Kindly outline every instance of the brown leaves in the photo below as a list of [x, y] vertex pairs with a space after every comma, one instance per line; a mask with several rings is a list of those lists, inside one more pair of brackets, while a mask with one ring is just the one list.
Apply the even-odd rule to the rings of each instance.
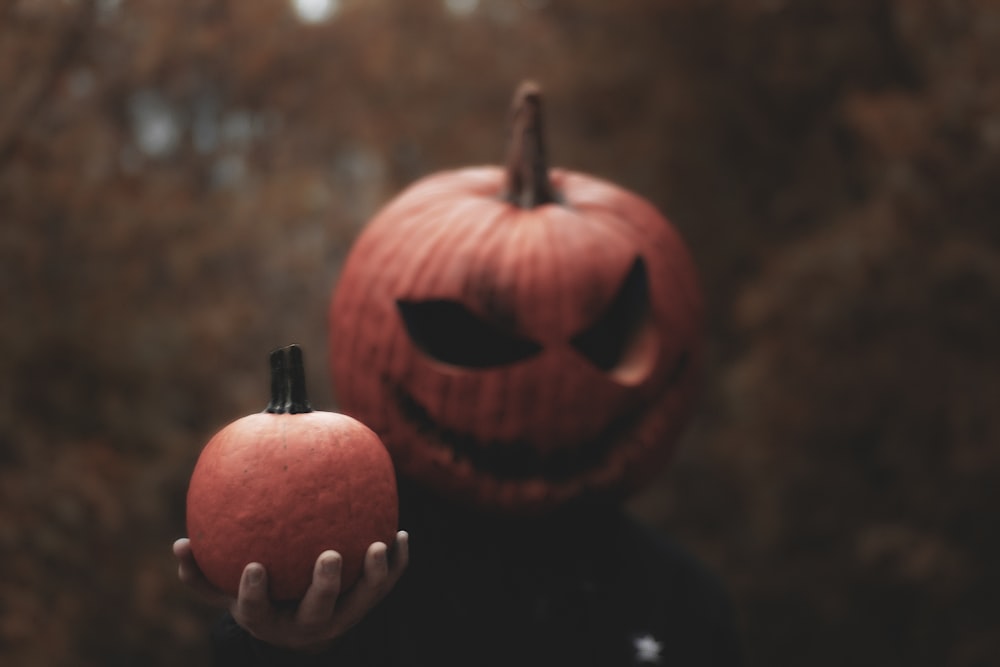
[[303, 26], [284, 2], [72, 2], [29, 0], [0, 6], [0, 378], [0, 662], [12, 664], [206, 664], [205, 637], [211, 616], [177, 587], [169, 544], [183, 532], [183, 497], [197, 451], [218, 426], [264, 406], [262, 360], [270, 348], [296, 341], [311, 351], [308, 383], [316, 406], [333, 407], [325, 360], [326, 303], [342, 257], [372, 209], [412, 180], [435, 169], [501, 160], [507, 100], [517, 80], [534, 76], [547, 90], [551, 161], [611, 178], [655, 201], [690, 240], [708, 290], [711, 354], [702, 413], [676, 466], [638, 507], [698, 550], [731, 582], [749, 636], [752, 664], [995, 664], [999, 541], [993, 528], [1000, 457], [997, 453], [1000, 160], [1000, 57], [996, 3], [925, 0], [830, 2], [481, 2], [464, 14], [435, 3], [348, 2], [328, 23]]

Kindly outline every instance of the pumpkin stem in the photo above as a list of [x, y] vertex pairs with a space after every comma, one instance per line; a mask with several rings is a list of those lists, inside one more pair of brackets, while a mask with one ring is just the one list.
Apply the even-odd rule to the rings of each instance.
[[272, 351], [270, 355], [270, 367], [271, 399], [264, 412], [275, 414], [281, 414], [285, 412], [288, 390], [286, 356], [284, 348]]
[[289, 393], [289, 413], [294, 414], [312, 412], [306, 391], [305, 376], [302, 350], [299, 346], [294, 344], [287, 347], [289, 358], [289, 382], [290, 386]]
[[511, 131], [506, 164], [506, 179], [503, 197], [508, 202], [527, 209], [558, 201], [548, 175], [543, 132], [541, 90], [535, 82], [525, 81], [518, 87], [513, 100], [511, 114]]
[[271, 400], [264, 412], [275, 414], [295, 414], [313, 412], [307, 397], [302, 350], [300, 346], [292, 344], [286, 347], [277, 349], [271, 352], [270, 356], [271, 384]]

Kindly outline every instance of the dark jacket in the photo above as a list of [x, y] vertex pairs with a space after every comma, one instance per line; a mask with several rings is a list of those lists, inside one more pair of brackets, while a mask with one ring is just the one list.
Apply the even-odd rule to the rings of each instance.
[[741, 663], [738, 637], [728, 598], [718, 581], [675, 543], [654, 534], [615, 507], [579, 507], [539, 519], [497, 518], [463, 510], [411, 491], [401, 495], [401, 527], [410, 532], [410, 564], [399, 583], [386, 599], [328, 652], [314, 657], [276, 649], [253, 639], [226, 614], [212, 636], [219, 667], [269, 665], [377, 666], [598, 665], [648, 665], [733, 667]]

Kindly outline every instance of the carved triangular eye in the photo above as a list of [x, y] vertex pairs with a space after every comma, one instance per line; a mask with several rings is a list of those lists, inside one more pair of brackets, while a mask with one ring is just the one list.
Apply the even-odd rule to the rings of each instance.
[[397, 300], [397, 306], [407, 331], [415, 346], [428, 356], [444, 364], [469, 368], [481, 369], [505, 365], [526, 359], [536, 354], [542, 349], [540, 345], [532, 341], [504, 331], [482, 319], [457, 302], [440, 299], [438, 300], [416, 301]]
[[571, 342], [578, 352], [598, 368], [613, 375], [625, 384], [634, 384], [642, 379], [655, 362], [656, 342], [651, 313], [647, 269], [642, 257], [636, 259], [612, 301], [595, 323], [574, 337]]

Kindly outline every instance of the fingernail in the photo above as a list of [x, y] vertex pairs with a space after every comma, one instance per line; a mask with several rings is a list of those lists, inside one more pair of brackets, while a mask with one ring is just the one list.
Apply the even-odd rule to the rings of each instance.
[[340, 559], [333, 556], [326, 556], [321, 564], [322, 572], [327, 575], [334, 575], [340, 570]]
[[384, 547], [383, 549], [379, 549], [375, 551], [374, 558], [375, 562], [380, 565], [386, 561], [387, 555], [387, 551]]
[[258, 566], [254, 566], [249, 568], [247, 573], [248, 583], [252, 585], [256, 585], [260, 584], [263, 579], [264, 573], [262, 568]]

